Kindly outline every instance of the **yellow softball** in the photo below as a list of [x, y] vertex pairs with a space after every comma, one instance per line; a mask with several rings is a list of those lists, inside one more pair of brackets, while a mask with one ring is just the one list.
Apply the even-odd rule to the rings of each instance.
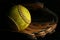
[[27, 8], [21, 5], [17, 5], [13, 6], [8, 16], [16, 25], [19, 31], [21, 31], [27, 28], [31, 22], [31, 17], [30, 13]]

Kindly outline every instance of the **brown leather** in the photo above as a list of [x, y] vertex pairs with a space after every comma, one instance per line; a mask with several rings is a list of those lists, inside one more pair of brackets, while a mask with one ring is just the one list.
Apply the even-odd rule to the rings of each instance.
[[[32, 37], [39, 36], [43, 37], [49, 33], [51, 33], [56, 29], [57, 23], [55, 22], [56, 23], [52, 22], [54, 23], [47, 22], [43, 24], [35, 23], [37, 22], [33, 23], [33, 21], [29, 26], [29, 27], [24, 30], [23, 33], [24, 33], [34, 36]], [[27, 5], [24, 5], [28, 7], [28, 9], [31, 9], [29, 7], [33, 7], [32, 8], [36, 10], [36, 9], [43, 8], [44, 8], [44, 4], [38, 3], [35, 3], [31, 4], [25, 4]]]
[[48, 22], [44, 24], [35, 23], [31, 23], [29, 27], [24, 30], [23, 33], [24, 33], [34, 36], [39, 36], [44, 37], [46, 34], [51, 33], [54, 31], [57, 25], [56, 23], [51, 24]]

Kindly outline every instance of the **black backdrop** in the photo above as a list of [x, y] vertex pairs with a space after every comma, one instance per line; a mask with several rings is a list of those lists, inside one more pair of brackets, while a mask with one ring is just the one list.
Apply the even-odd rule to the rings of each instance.
[[[5, 13], [8, 13], [9, 9], [14, 5], [19, 4], [19, 1], [16, 0], [0, 0], [0, 30], [2, 27], [5, 26], [6, 23], [6, 20], [5, 20], [6, 18], [5, 18], [6, 16], [5, 16]], [[54, 12], [58, 15], [59, 20], [60, 20], [60, 16], [59, 13], [60, 13], [60, 7], [59, 4], [60, 4], [60, 1], [59, 0], [44, 0], [40, 2], [43, 2], [47, 8], [48, 8]], [[43, 38], [41, 38], [39, 37], [38, 40], [60, 40], [60, 25], [59, 25], [60, 24], [60, 21], [58, 22], [58, 25], [57, 25], [56, 32], [50, 35]], [[20, 36], [20, 34], [17, 36], [16, 37], [21, 38], [22, 37], [23, 40], [23, 37], [22, 37], [23, 36], [23, 34], [21, 34], [22, 36]], [[6, 36], [7, 35], [6, 32], [3, 32], [3, 34], [6, 34], [2, 36]], [[9, 36], [12, 36], [13, 35], [14, 36], [12, 33], [10, 34], [10, 33], [8, 33]], [[17, 35], [18, 33], [14, 34]], [[25, 36], [24, 38], [26, 38]], [[3, 38], [5, 38], [3, 37]], [[1, 32], [2, 33], [2, 32]], [[0, 34], [1, 35], [1, 34]], [[27, 39], [26, 40], [27, 40]]]

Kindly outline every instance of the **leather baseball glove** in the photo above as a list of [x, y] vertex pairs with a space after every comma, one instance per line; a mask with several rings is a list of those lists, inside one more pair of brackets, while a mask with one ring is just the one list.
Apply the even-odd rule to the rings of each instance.
[[[55, 30], [57, 26], [57, 23], [58, 23], [58, 18], [57, 15], [55, 13], [51, 11], [48, 8], [44, 8], [44, 5], [40, 3], [34, 3], [29, 5], [27, 4], [27, 5], [25, 5], [29, 10], [32, 16], [32, 21], [31, 24], [29, 25], [30, 26], [23, 31], [23, 33], [29, 34], [29, 35], [32, 35], [34, 39], [36, 36], [44, 37], [45, 35], [48, 34], [49, 32], [50, 34], [56, 31]], [[37, 16], [38, 16], [38, 19], [37, 19]], [[45, 19], [48, 19], [45, 21]], [[40, 9], [42, 9], [40, 10]], [[38, 11], [36, 12], [36, 11]], [[35, 15], [35, 14], [37, 14]], [[38, 15], [36, 16], [36, 15]], [[38, 21], [38, 20], [40, 20]], [[31, 8], [31, 9], [30, 8]], [[42, 11], [41, 11], [42, 10]], [[47, 18], [48, 17], [48, 18]], [[37, 20], [37, 21], [36, 21]], [[45, 22], [44, 21], [45, 21]], [[43, 23], [42, 23], [43, 22]]]

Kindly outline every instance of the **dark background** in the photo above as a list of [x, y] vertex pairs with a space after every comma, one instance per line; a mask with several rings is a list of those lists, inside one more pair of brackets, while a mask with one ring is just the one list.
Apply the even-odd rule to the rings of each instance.
[[[6, 16], [5, 15], [6, 15], [6, 13], [8, 13], [10, 8], [13, 6], [18, 4], [22, 4], [20, 2], [16, 0], [0, 0], [0, 30], [3, 26], [5, 26], [7, 20], [5, 20], [6, 18], [5, 18]], [[60, 6], [59, 5], [60, 5], [60, 1], [59, 0], [43, 0], [43, 1], [39, 1], [44, 3], [46, 7], [49, 8], [50, 10], [56, 13], [59, 19], [60, 20], [60, 15], [59, 14], [60, 13]], [[43, 38], [41, 38], [39, 37], [38, 40], [60, 40], [60, 25], [59, 24], [60, 24], [60, 21], [58, 22], [58, 25], [57, 25], [56, 32], [50, 35]], [[25, 38], [25, 40], [29, 39], [32, 40], [32, 38], [31, 39], [29, 37], [26, 38], [26, 35], [24, 36], [24, 34], [19, 34], [19, 33], [12, 33], [12, 32], [2, 32], [2, 31], [0, 32], [2, 36], [4, 36], [3, 38], [6, 37], [6, 35], [8, 34], [7, 38], [9, 36], [10, 38], [13, 38], [14, 36], [16, 36], [14, 39], [17, 38], [17, 39], [24, 39]], [[23, 3], [26, 1], [23, 1]], [[13, 36], [13, 37], [10, 37], [10, 36]], [[5, 34], [3, 35], [3, 34]], [[13, 34], [14, 34], [14, 35]]]

